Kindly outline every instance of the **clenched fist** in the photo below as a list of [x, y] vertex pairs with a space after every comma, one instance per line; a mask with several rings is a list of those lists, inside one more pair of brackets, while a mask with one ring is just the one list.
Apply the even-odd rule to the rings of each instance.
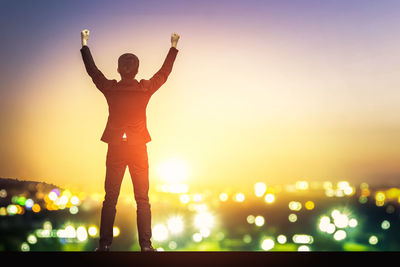
[[175, 48], [176, 48], [178, 41], [180, 37], [177, 33], [172, 33], [171, 36], [171, 46]]
[[87, 42], [89, 37], [90, 31], [88, 29], [84, 29], [86, 30], [81, 31], [81, 35], [82, 45], [83, 46], [87, 45]]

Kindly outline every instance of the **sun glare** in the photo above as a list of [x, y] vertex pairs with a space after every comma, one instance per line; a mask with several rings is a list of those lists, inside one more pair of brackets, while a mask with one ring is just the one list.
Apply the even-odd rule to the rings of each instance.
[[182, 182], [187, 179], [188, 175], [188, 170], [187, 165], [183, 160], [177, 159], [169, 159], [159, 164], [157, 169], [158, 173], [158, 174], [165, 182], [170, 183], [178, 183]]

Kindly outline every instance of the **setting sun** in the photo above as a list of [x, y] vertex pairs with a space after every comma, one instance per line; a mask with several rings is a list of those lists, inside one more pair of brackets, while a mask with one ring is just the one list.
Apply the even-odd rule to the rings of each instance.
[[184, 161], [180, 159], [174, 158], [175, 159], [170, 159], [163, 162], [158, 165], [158, 167], [157, 171], [159, 176], [164, 182], [169, 183], [178, 183], [182, 182], [187, 179], [188, 175], [188, 169], [187, 165]]

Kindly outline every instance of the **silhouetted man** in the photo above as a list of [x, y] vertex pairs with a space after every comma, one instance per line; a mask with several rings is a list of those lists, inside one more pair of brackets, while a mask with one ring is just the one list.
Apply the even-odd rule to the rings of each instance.
[[156, 251], [151, 245], [151, 212], [148, 194], [149, 189], [148, 166], [147, 143], [151, 140], [146, 123], [146, 108], [151, 95], [165, 83], [172, 69], [178, 51], [176, 46], [180, 36], [174, 32], [171, 36], [171, 47], [161, 68], [151, 79], [137, 81], [135, 77], [138, 71], [139, 60], [134, 54], [126, 53], [119, 57], [117, 70], [121, 76], [121, 80], [108, 80], [96, 66], [87, 43], [89, 35], [89, 30], [83, 30], [81, 34], [82, 44], [81, 52], [86, 70], [96, 86], [104, 95], [108, 103], [109, 113], [107, 124], [102, 136], [101, 140], [109, 144], [106, 159], [105, 195], [101, 213], [100, 235], [99, 246], [95, 251], [110, 251], [113, 235], [113, 227], [116, 211], [116, 206], [126, 166], [128, 166], [134, 189], [134, 194], [137, 206], [137, 222], [139, 241], [142, 251]]

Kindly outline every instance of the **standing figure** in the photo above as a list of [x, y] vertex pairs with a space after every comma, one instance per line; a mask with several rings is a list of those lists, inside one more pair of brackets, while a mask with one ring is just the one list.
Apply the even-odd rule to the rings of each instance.
[[146, 122], [146, 108], [150, 98], [166, 81], [171, 71], [178, 52], [176, 48], [180, 36], [174, 32], [171, 36], [171, 47], [160, 70], [153, 75], [151, 79], [137, 81], [135, 77], [138, 71], [139, 63], [137, 56], [131, 53], [122, 54], [119, 58], [117, 70], [121, 76], [121, 81], [107, 79], [96, 66], [87, 43], [89, 36], [89, 30], [85, 29], [81, 33], [82, 46], [80, 50], [86, 70], [97, 88], [101, 91], [107, 100], [109, 113], [107, 124], [100, 140], [108, 144], [106, 159], [105, 196], [101, 212], [100, 234], [99, 245], [96, 251], [109, 251], [113, 237], [113, 228], [116, 211], [116, 206], [126, 166], [128, 166], [134, 190], [134, 195], [137, 206], [137, 223], [139, 242], [142, 251], [157, 251], [152, 247], [151, 240], [152, 235], [151, 226], [151, 211], [148, 194], [149, 188], [147, 143], [151, 141]]

